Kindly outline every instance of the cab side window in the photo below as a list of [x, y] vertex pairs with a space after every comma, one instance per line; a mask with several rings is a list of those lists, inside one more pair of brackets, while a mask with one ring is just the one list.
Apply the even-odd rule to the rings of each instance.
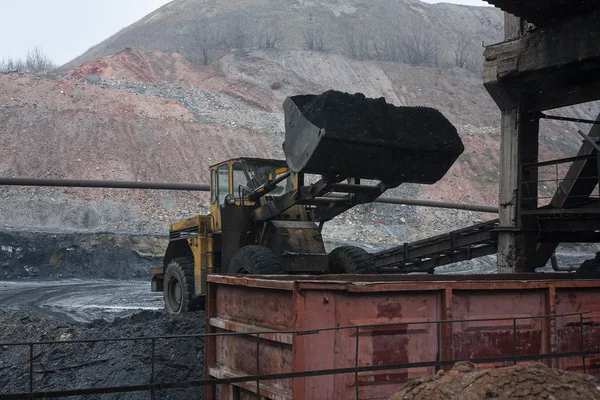
[[211, 170], [211, 204], [214, 204], [216, 201], [216, 172], [213, 168], [213, 170]]
[[243, 168], [242, 164], [238, 163], [234, 163], [232, 168], [233, 188], [234, 195], [238, 198], [243, 197], [248, 194], [247, 189], [248, 181]]
[[218, 191], [217, 195], [218, 199], [218, 206], [219, 208], [223, 206], [225, 201], [225, 197], [229, 194], [229, 164], [224, 164], [218, 168], [217, 172], [218, 178]]

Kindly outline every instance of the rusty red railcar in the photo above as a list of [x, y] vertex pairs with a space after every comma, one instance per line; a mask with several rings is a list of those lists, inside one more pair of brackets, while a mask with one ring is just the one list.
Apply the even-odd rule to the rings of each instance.
[[[433, 374], [446, 361], [465, 359], [484, 360], [477, 365], [481, 368], [495, 367], [539, 359], [553, 367], [600, 376], [600, 356], [592, 354], [600, 351], [600, 280], [575, 280], [568, 274], [461, 276], [456, 275], [370, 276], [321, 276], [244, 277], [214, 275], [209, 278], [206, 323], [206, 333], [244, 332], [248, 334], [209, 337], [205, 345], [206, 378], [220, 378], [352, 368], [356, 366], [378, 370], [263, 380], [258, 387], [256, 381], [217, 385], [207, 388], [208, 399], [255, 398], [257, 391], [266, 399], [387, 399], [411, 379]], [[552, 353], [563, 354], [560, 358], [535, 358]], [[414, 363], [422, 364], [409, 368], [396, 368]], [[272, 331], [258, 336], [248, 333]]]

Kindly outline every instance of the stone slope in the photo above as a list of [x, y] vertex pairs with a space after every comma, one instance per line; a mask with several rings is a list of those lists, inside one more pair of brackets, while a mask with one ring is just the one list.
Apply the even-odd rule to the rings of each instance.
[[[366, 41], [376, 40], [381, 52], [385, 43], [395, 40], [397, 36], [410, 35], [415, 32], [437, 38], [444, 60], [454, 63], [452, 50], [466, 31], [472, 50], [484, 42], [488, 44], [499, 41], [502, 36], [503, 16], [499, 9], [491, 7], [470, 7], [451, 4], [430, 4], [415, 0], [313, 0], [309, 1], [301, 0], [272, 1], [268, 0], [174, 0], [95, 46], [62, 67], [63, 72], [73, 69], [83, 63], [115, 54], [129, 47], [150, 51], [177, 52], [189, 59], [197, 57], [205, 41], [210, 42], [211, 53], [216, 47], [235, 48], [250, 48], [259, 46], [265, 34], [276, 27], [277, 36], [276, 47], [284, 49], [297, 49], [306, 48], [307, 28], [324, 31], [323, 40], [324, 50], [330, 53], [350, 54], [349, 37], [361, 36]], [[218, 46], [212, 46], [215, 41], [224, 42]]]

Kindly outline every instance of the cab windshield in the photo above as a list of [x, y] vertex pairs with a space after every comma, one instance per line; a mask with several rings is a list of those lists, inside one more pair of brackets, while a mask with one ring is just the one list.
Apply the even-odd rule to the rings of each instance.
[[[248, 193], [256, 189], [264, 184], [269, 180], [273, 180], [280, 176], [288, 171], [285, 163], [266, 160], [246, 160], [241, 163], [235, 163], [233, 168], [234, 188], [236, 197], [246, 197]], [[276, 187], [268, 196], [279, 196], [291, 190], [291, 180], [288, 176], [288, 178], [278, 183]]]

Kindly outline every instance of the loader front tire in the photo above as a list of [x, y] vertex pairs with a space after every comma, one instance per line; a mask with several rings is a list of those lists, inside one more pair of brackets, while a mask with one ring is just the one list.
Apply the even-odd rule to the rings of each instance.
[[166, 311], [170, 314], [179, 314], [196, 310], [199, 306], [199, 301], [195, 299], [194, 280], [194, 260], [192, 255], [185, 257], [178, 257], [169, 262], [164, 278], [164, 283], [163, 292]]
[[354, 246], [344, 246], [334, 249], [329, 255], [329, 274], [372, 274], [376, 273], [375, 263], [372, 255], [367, 252], [362, 248]]
[[280, 261], [273, 253], [270, 249], [262, 246], [250, 245], [241, 248], [235, 253], [230, 262], [228, 269], [228, 273], [233, 274], [266, 275], [272, 275], [283, 274]]

